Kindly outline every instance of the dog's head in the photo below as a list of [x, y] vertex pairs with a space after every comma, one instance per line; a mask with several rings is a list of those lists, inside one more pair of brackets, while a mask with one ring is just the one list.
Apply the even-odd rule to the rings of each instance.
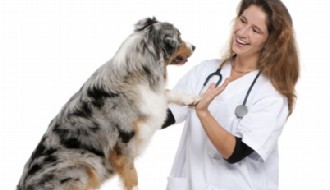
[[135, 32], [144, 33], [145, 38], [146, 48], [155, 55], [159, 60], [162, 56], [167, 64], [182, 64], [186, 63], [188, 59], [192, 54], [196, 47], [189, 43], [182, 40], [181, 38], [180, 31], [176, 28], [170, 23], [157, 21], [155, 17], [151, 18], [146, 18], [139, 21], [135, 26]]

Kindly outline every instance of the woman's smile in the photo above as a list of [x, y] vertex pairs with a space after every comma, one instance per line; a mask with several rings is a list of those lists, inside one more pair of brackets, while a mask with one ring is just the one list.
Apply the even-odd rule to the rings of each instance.
[[242, 47], [248, 45], [249, 45], [249, 43], [243, 40], [238, 37], [237, 36], [235, 41], [237, 46]]

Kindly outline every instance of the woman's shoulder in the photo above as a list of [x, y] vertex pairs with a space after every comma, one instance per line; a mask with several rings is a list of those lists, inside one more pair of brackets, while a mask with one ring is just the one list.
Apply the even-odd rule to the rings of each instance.
[[259, 87], [258, 93], [259, 91], [259, 96], [264, 97], [272, 97], [285, 98], [285, 96], [278, 91], [271, 82], [270, 79], [261, 74], [260, 77], [260, 79], [258, 79]]

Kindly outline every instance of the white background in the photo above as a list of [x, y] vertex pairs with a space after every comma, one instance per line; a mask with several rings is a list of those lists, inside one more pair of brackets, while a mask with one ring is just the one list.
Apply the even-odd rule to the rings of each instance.
[[[229, 1], [221, 0], [108, 0], [0, 0], [0, 7], [0, 149], [1, 189], [14, 189], [22, 173], [23, 166], [40, 140], [48, 125], [64, 104], [82, 85], [87, 78], [102, 64], [112, 57], [121, 43], [133, 31], [133, 25], [141, 18], [155, 16], [161, 21], [169, 21], [181, 30], [183, 39], [192, 42], [197, 48], [187, 65], [180, 67], [170, 66], [168, 87], [173, 87], [180, 77], [192, 67], [205, 59], [219, 58], [228, 40], [231, 24], [235, 14], [238, 0]], [[329, 72], [330, 68], [328, 59], [330, 42], [329, 33], [330, 6], [328, 0], [284, 0], [293, 18], [301, 59], [301, 76], [297, 87], [298, 99], [294, 113], [289, 119], [280, 139], [280, 189], [288, 190], [297, 189], [330, 189], [330, 151], [329, 140], [330, 128], [329, 124], [330, 112]], [[176, 125], [166, 130], [158, 131], [146, 151], [136, 162], [141, 190], [164, 189], [176, 150], [183, 125]], [[119, 189], [119, 182], [117, 177], [104, 185], [101, 189]]]

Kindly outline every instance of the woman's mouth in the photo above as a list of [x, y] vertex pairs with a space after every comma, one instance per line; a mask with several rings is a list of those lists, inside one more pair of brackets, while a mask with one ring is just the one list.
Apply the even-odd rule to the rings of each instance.
[[249, 43], [244, 41], [239, 38], [236, 38], [235, 42], [236, 40], [236, 43], [240, 46], [244, 46], [249, 44]]

